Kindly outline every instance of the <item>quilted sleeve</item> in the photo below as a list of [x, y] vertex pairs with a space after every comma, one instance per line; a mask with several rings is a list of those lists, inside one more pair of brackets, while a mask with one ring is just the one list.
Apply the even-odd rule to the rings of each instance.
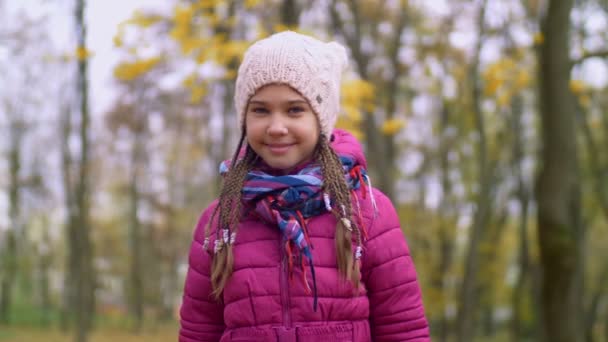
[[367, 288], [370, 305], [370, 325], [373, 341], [414, 341], [419, 342], [430, 341], [430, 336], [421, 296], [421, 292], [416, 273], [415, 267], [402, 231], [396, 211], [390, 200], [379, 191], [375, 190], [374, 195], [377, 203], [378, 213], [376, 217], [372, 219], [368, 232], [368, 238], [362, 262], [362, 277]]
[[212, 288], [210, 279], [211, 259], [211, 255], [203, 249], [204, 233], [205, 226], [209, 220], [215, 204], [212, 204], [202, 215], [196, 227], [189, 255], [189, 267], [186, 278], [180, 312], [180, 320], [179, 341], [184, 342], [207, 341], [219, 341], [225, 329], [223, 317], [223, 305], [215, 299], [211, 297]]

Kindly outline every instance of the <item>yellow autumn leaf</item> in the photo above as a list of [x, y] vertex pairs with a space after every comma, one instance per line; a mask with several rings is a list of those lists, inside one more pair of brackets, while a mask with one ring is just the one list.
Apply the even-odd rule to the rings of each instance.
[[115, 67], [114, 72], [114, 76], [118, 79], [122, 81], [131, 81], [143, 75], [148, 72], [153, 68], [161, 61], [161, 57], [154, 57], [152, 58], [144, 59], [133, 62], [125, 62], [120, 64]]
[[517, 72], [517, 75], [515, 81], [515, 86], [519, 89], [521, 89], [527, 87], [530, 83], [530, 77], [529, 73], [525, 70], [519, 70], [519, 72]]
[[205, 87], [202, 85], [196, 85], [191, 88], [190, 101], [191, 104], [195, 104], [200, 103], [201, 99], [205, 96], [207, 91]]
[[197, 1], [192, 5], [194, 9], [211, 9], [215, 8], [216, 5], [218, 5], [218, 1], [216, 0], [201, 0]]
[[297, 32], [298, 30], [298, 26], [289, 26], [281, 23], [273, 26], [274, 33], [275, 32], [280, 32], [288, 30], [295, 31]]
[[256, 40], [259, 39], [261, 39], [267, 37], [269, 34], [265, 27], [260, 23], [258, 23], [256, 27]]
[[508, 105], [510, 103], [511, 97], [509, 93], [505, 92], [502, 92], [497, 98], [497, 103], [500, 107], [504, 107]]
[[145, 28], [149, 27], [155, 24], [163, 19], [161, 16], [150, 14], [145, 14], [138, 10], [136, 10], [133, 14], [131, 19], [128, 20], [127, 23], [139, 26]]
[[342, 98], [341, 105], [343, 109], [353, 108], [358, 111], [374, 112], [375, 107], [374, 88], [371, 83], [361, 80], [351, 80], [342, 84], [341, 87]]
[[535, 45], [541, 45], [544, 41], [544, 34], [543, 36], [542, 32], [538, 32], [534, 34], [533, 40]]
[[197, 75], [196, 73], [192, 73], [182, 81], [182, 84], [186, 87], [191, 88], [189, 87], [193, 87]]
[[176, 24], [181, 25], [189, 25], [191, 24], [194, 12], [193, 8], [188, 6], [179, 5], [175, 7], [173, 19]]
[[362, 131], [359, 123], [348, 119], [348, 118], [342, 116], [337, 118], [336, 127], [337, 128], [346, 130], [352, 134], [360, 141], [362, 141], [364, 137], [364, 135]]
[[76, 50], [76, 55], [77, 59], [81, 61], [89, 58], [92, 54], [90, 51], [85, 48], [81, 46], [78, 46]]
[[389, 136], [394, 135], [400, 131], [405, 125], [405, 124], [404, 120], [396, 118], [386, 120], [382, 125], [381, 129], [382, 133]]
[[581, 80], [572, 79], [569, 83], [569, 87], [573, 94], [580, 94], [586, 91], [587, 87], [585, 83]]
[[173, 27], [169, 35], [175, 40], [181, 43], [185, 40], [190, 36], [191, 27], [190, 26], [192, 22], [194, 12], [192, 7], [187, 7], [179, 5], [175, 7], [173, 16], [172, 20], [173, 22]]
[[591, 99], [588, 94], [587, 96], [586, 94], [578, 97], [579, 104], [584, 108], [586, 109], [590, 107], [591, 101]]
[[261, 3], [261, 1], [259, 0], [245, 0], [245, 7], [246, 9], [250, 9], [254, 7], [255, 7]]
[[113, 43], [115, 47], [122, 47], [123, 45], [123, 40], [121, 35], [117, 34], [113, 37]]
[[345, 112], [345, 117], [349, 120], [353, 121], [354, 122], [360, 123], [362, 120], [361, 110], [359, 108], [352, 106], [344, 106], [343, 109], [344, 114]]
[[222, 78], [224, 80], [235, 80], [237, 75], [237, 71], [235, 70], [225, 70], [223, 75]]
[[501, 83], [499, 79], [494, 77], [495, 78], [490, 78], [486, 80], [484, 90], [484, 94], [487, 96], [493, 96], [497, 91], [501, 85]]

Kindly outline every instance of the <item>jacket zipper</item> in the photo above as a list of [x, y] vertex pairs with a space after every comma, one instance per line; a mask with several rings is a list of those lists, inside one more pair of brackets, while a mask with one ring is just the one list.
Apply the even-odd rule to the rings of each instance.
[[284, 237], [279, 247], [281, 252], [280, 280], [282, 312], [283, 316], [283, 323], [286, 328], [292, 328], [292, 324], [290, 308], [290, 298], [288, 282], [288, 264], [286, 251], [283, 247], [285, 243]]

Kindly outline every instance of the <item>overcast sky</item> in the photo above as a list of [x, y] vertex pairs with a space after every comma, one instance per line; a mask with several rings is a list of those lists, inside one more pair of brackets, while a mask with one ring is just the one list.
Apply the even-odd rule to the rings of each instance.
[[[91, 109], [93, 115], [98, 115], [104, 112], [110, 105], [114, 96], [114, 88], [112, 84], [112, 71], [118, 60], [118, 55], [113, 49], [113, 38], [117, 31], [118, 24], [129, 18], [135, 9], [165, 9], [171, 6], [171, 1], [161, 0], [87, 0], [86, 11], [86, 20], [88, 27], [88, 37], [87, 42], [89, 50], [93, 53], [90, 63]], [[74, 0], [23, 0], [19, 1], [5, 0], [5, 5], [10, 15], [20, 9], [24, 9], [32, 16], [48, 15], [51, 36], [58, 46], [67, 52], [71, 52], [74, 46], [74, 25], [73, 12]]]

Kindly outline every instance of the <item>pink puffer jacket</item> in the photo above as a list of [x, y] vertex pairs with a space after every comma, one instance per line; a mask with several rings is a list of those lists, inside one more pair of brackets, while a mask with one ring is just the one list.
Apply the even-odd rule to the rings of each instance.
[[[295, 267], [293, 281], [289, 279], [284, 261], [284, 250], [279, 229], [265, 224], [252, 217], [242, 220], [234, 247], [234, 272], [224, 290], [222, 303], [211, 298], [210, 270], [212, 254], [203, 250], [204, 228], [217, 202], [213, 203], [201, 216], [195, 231], [189, 257], [189, 265], [182, 303], [179, 342], [208, 341], [271, 341], [300, 342], [345, 341], [430, 341], [428, 328], [415, 269], [394, 208], [389, 199], [378, 190], [372, 189], [379, 213], [375, 216], [369, 194], [358, 193], [364, 223], [369, 231], [362, 259], [362, 290], [354, 296], [352, 286], [341, 279], [337, 270], [334, 237], [336, 221], [333, 215], [326, 213], [310, 219], [308, 225], [310, 238], [314, 247], [312, 251], [318, 291], [318, 309], [313, 311], [313, 296], [307, 293]], [[353, 155], [364, 167], [365, 162], [359, 142], [345, 131], [335, 130], [332, 146], [338, 153]]]

